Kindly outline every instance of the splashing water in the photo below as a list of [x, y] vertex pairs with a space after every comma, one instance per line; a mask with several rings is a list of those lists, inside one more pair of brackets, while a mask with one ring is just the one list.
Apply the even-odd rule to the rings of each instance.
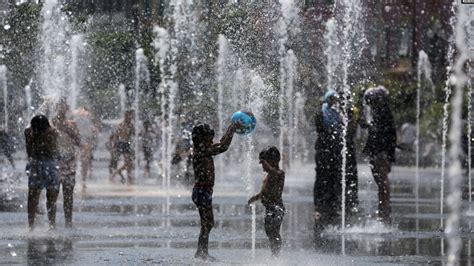
[[296, 108], [296, 97], [295, 86], [297, 74], [297, 68], [298, 60], [296, 56], [292, 50], [288, 50], [287, 55], [285, 59], [286, 71], [287, 79], [285, 89], [286, 87], [286, 92], [285, 99], [287, 99], [287, 111], [285, 112], [286, 116], [287, 125], [286, 129], [286, 133], [288, 141], [288, 162], [294, 162], [298, 156], [297, 152], [294, 148], [297, 141], [297, 122], [294, 115], [297, 113]]
[[135, 173], [137, 178], [139, 175], [138, 171], [139, 167], [139, 145], [140, 141], [139, 136], [140, 125], [141, 109], [142, 101], [141, 88], [142, 84], [149, 85], [150, 81], [150, 75], [149, 71], [147, 67], [147, 59], [142, 48], [136, 49], [135, 58], [135, 97], [134, 101], [135, 119], [135, 124], [134, 122], [135, 130], [134, 150], [135, 154]]
[[454, 71], [451, 80], [455, 86], [455, 91], [453, 99], [451, 100], [452, 110], [451, 130], [449, 134], [450, 145], [449, 154], [450, 158], [449, 177], [450, 193], [447, 199], [447, 202], [450, 209], [450, 214], [447, 220], [445, 231], [447, 235], [449, 243], [448, 261], [448, 265], [454, 265], [458, 263], [461, 246], [462, 243], [459, 232], [461, 200], [461, 188], [462, 174], [461, 163], [459, 158], [461, 154], [461, 144], [462, 124], [461, 117], [463, 94], [463, 89], [467, 81], [467, 77], [463, 70], [465, 62], [469, 59], [468, 49], [465, 38], [466, 38], [465, 26], [468, 19], [464, 5], [459, 5], [457, 8], [457, 19], [455, 35], [455, 41], [459, 54], [454, 66]]
[[71, 41], [71, 61], [69, 65], [70, 81], [70, 85], [69, 104], [72, 110], [76, 110], [78, 101], [78, 98], [80, 94], [80, 87], [79, 64], [79, 60], [82, 54], [84, 46], [83, 34], [77, 34], [72, 36]]
[[[224, 121], [226, 120], [224, 112], [224, 94], [225, 86], [224, 82], [226, 70], [226, 61], [228, 54], [228, 45], [227, 40], [224, 35], [220, 34], [218, 37], [218, 57], [216, 63], [216, 71], [217, 87], [218, 93], [217, 100], [218, 130], [219, 136], [222, 136], [224, 133]], [[218, 159], [218, 166], [219, 176], [223, 176], [224, 164], [224, 157], [222, 154]]]
[[[364, 6], [361, 1], [343, 0], [339, 0], [334, 3], [335, 23], [328, 22], [327, 27], [328, 27], [327, 40], [341, 36], [342, 47], [340, 51], [340, 57], [336, 56], [329, 56], [330, 51], [326, 50], [328, 58], [328, 65], [327, 69], [335, 69], [340, 66], [342, 77], [340, 85], [332, 79], [328, 80], [333, 84], [340, 86], [343, 90], [339, 92], [342, 97], [342, 119], [343, 123], [342, 138], [342, 163], [341, 167], [342, 171], [341, 186], [342, 186], [341, 195], [341, 227], [343, 231], [345, 227], [346, 211], [346, 176], [347, 154], [347, 143], [348, 111], [352, 104], [352, 85], [349, 81], [350, 77], [350, 72], [354, 66], [353, 62], [361, 57], [365, 42], [364, 27], [361, 25]], [[333, 60], [341, 60], [336, 62]], [[339, 51], [332, 51], [336, 53]]]
[[[246, 140], [248, 147], [249, 147], [245, 158], [246, 172], [244, 177], [246, 185], [246, 194], [249, 198], [255, 190], [254, 185], [254, 180], [252, 177], [253, 173], [252, 168], [252, 162], [253, 164], [252, 156], [254, 152], [254, 146], [252, 142], [252, 138], [248, 135]], [[251, 204], [251, 220], [252, 218], [251, 225], [251, 245], [253, 259], [255, 256], [256, 233], [256, 208], [255, 204]]]
[[[417, 89], [416, 112], [416, 135], [415, 168], [415, 194], [416, 204], [415, 206], [417, 215], [419, 212], [419, 181], [420, 177], [419, 172], [419, 166], [420, 144], [420, 126], [421, 104], [421, 98], [422, 80], [423, 77], [431, 87], [433, 94], [434, 92], [434, 87], [433, 83], [431, 79], [431, 67], [428, 56], [422, 49], [419, 53], [417, 68]], [[416, 230], [419, 231], [419, 219], [416, 219]]]
[[330, 18], [326, 23], [326, 31], [324, 36], [326, 47], [325, 54], [327, 59], [326, 68], [326, 75], [327, 79], [326, 84], [327, 89], [334, 89], [342, 82], [337, 78], [341, 76], [336, 74], [341, 72], [340, 71], [341, 54], [340, 45], [336, 45], [341, 42], [340, 41], [337, 34], [338, 29], [336, 23], [335, 18]]
[[125, 85], [122, 83], [120, 83], [118, 87], [118, 92], [120, 103], [120, 108], [121, 116], [122, 118], [126, 109], [126, 97], [127, 97], [125, 89]]
[[309, 127], [308, 120], [306, 116], [304, 108], [305, 108], [306, 97], [300, 92], [296, 92], [295, 95], [294, 112], [291, 119], [293, 127], [291, 129], [290, 139], [292, 139], [291, 147], [293, 147], [294, 151], [293, 157], [293, 161], [298, 161], [298, 160], [302, 163], [306, 163], [308, 158], [308, 146], [306, 140], [304, 136], [307, 131]]
[[30, 79], [28, 84], [24, 87], [25, 95], [25, 101], [27, 110], [26, 115], [25, 124], [27, 125], [29, 124], [29, 120], [32, 118], [32, 114], [35, 109], [33, 105], [32, 99], [31, 88], [32, 87], [33, 79]]
[[3, 90], [3, 96], [4, 110], [3, 108], [4, 116], [4, 130], [7, 131], [8, 131], [8, 118], [9, 114], [8, 109], [8, 93], [7, 74], [7, 67], [4, 65], [0, 65], [0, 80]]
[[[440, 189], [440, 228], [444, 228], [444, 205], [445, 175], [446, 153], [448, 130], [449, 106], [449, 100], [451, 96], [452, 91], [450, 83], [450, 79], [453, 63], [454, 65], [453, 55], [454, 57], [454, 39], [450, 38], [447, 56], [448, 65], [446, 75], [446, 81], [444, 89], [445, 93], [443, 108], [442, 136], [442, 151], [441, 166]], [[451, 9], [452, 15], [450, 19], [450, 23], [453, 34], [455, 32], [456, 18], [455, 10], [456, 2], [454, 0]], [[444, 256], [444, 241], [441, 241], [441, 252]]]
[[68, 81], [67, 64], [69, 54], [68, 51], [68, 35], [70, 30], [70, 26], [68, 22], [68, 18], [61, 12], [62, 6], [58, 0], [46, 0], [43, 4], [41, 14], [43, 19], [39, 38], [41, 47], [41, 55], [40, 64], [37, 70], [39, 74], [39, 82], [42, 93], [44, 103], [41, 107], [42, 112], [48, 114], [52, 103], [58, 102], [60, 98], [71, 94], [63, 88], [69, 88], [67, 81]]
[[281, 153], [289, 159], [284, 161], [283, 168], [284, 170], [286, 166], [290, 167], [291, 157], [293, 156], [291, 147], [294, 141], [290, 138], [291, 132], [294, 122], [289, 114], [295, 113], [294, 106], [295, 97], [294, 92], [294, 86], [297, 74], [296, 71], [297, 60], [296, 56], [292, 50], [287, 48], [291, 30], [297, 30], [298, 26], [297, 22], [295, 21], [297, 17], [297, 10], [295, 1], [283, 0], [280, 2], [281, 10], [281, 16], [278, 22], [277, 29], [278, 27], [279, 48], [278, 52], [280, 68], [280, 81], [279, 104], [279, 123], [280, 127], [279, 146]]
[[[154, 30], [155, 37], [152, 44], [156, 50], [155, 61], [159, 62], [160, 72], [162, 75], [162, 79], [159, 88], [161, 107], [160, 126], [162, 127], [161, 142], [162, 147], [161, 150], [161, 157], [163, 161], [169, 152], [167, 142], [168, 131], [166, 128], [169, 124], [166, 122], [167, 118], [166, 112], [167, 108], [166, 104], [167, 98], [166, 90], [169, 86], [170, 78], [171, 80], [175, 77], [169, 75], [171, 75], [169, 67], [170, 62], [169, 61], [170, 36], [167, 30], [155, 25]], [[161, 166], [162, 184], [162, 189], [168, 192], [167, 185], [167, 178], [170, 173], [170, 166], [166, 165], [163, 162]], [[163, 208], [163, 213], [167, 214], [166, 204]]]
[[[265, 127], [264, 122], [263, 111], [268, 99], [271, 99], [273, 95], [270, 89], [256, 71], [249, 69], [240, 56], [233, 54], [230, 45], [224, 36], [220, 35], [218, 38], [219, 55], [216, 63], [216, 73], [218, 90], [217, 103], [219, 130], [220, 135], [223, 135], [228, 110], [243, 110], [252, 112], [256, 116], [258, 123], [258, 127], [256, 131], [251, 134], [241, 138], [237, 138], [233, 141], [238, 143], [227, 154], [220, 155], [218, 161], [220, 170], [225, 166], [224, 162], [227, 157], [227, 163], [233, 161], [239, 161], [244, 153], [243, 163], [245, 171], [242, 180], [245, 184], [246, 197], [250, 197], [255, 191], [254, 164], [256, 161], [254, 154], [256, 150], [256, 145], [253, 138], [262, 137], [261, 134]], [[251, 204], [251, 247], [252, 257], [255, 257], [256, 239], [256, 204]], [[235, 90], [235, 88], [249, 88], [245, 90]]]
[[172, 2], [172, 16], [174, 23], [174, 27], [171, 32], [158, 26], [154, 28], [155, 36], [153, 44], [157, 52], [154, 56], [159, 59], [162, 76], [162, 80], [159, 88], [159, 92], [161, 96], [161, 119], [162, 135], [161, 139], [162, 147], [161, 152], [163, 177], [162, 184], [166, 191], [166, 205], [164, 209], [165, 214], [169, 217], [170, 203], [171, 170], [171, 163], [175, 145], [174, 140], [174, 133], [177, 129], [178, 117], [176, 113], [176, 102], [178, 94], [178, 85], [176, 80], [176, 76], [178, 69], [177, 61], [180, 45], [183, 45], [188, 39], [187, 27], [189, 23], [187, 19], [190, 2], [177, 0]]
[[472, 118], [472, 80], [473, 76], [472, 69], [469, 64], [468, 70], [469, 76], [467, 87], [467, 127], [468, 147], [467, 158], [468, 184], [469, 194], [468, 198], [469, 202], [469, 212], [473, 211], [472, 210], [472, 168], [471, 170], [472, 164], [472, 150], [471, 152], [472, 144], [472, 124], [471, 126]]
[[[472, 164], [472, 150], [471, 152], [472, 144], [472, 126], [471, 124], [472, 120], [471, 115], [472, 117], [472, 80], [474, 77], [472, 68], [470, 64], [468, 64], [468, 73], [469, 75], [467, 87], [467, 95], [468, 99], [467, 104], [468, 105], [467, 110], [467, 128], [468, 146], [467, 159], [468, 175], [467, 173], [468, 181], [468, 189], [469, 197], [468, 195], [469, 204], [469, 208], [468, 213], [472, 213], [472, 168], [471, 170]], [[471, 247], [473, 241], [469, 238], [468, 245], [468, 253], [469, 259], [472, 255]], [[471, 23], [470, 34], [469, 40], [472, 41], [474, 30], [473, 26]], [[469, 229], [472, 230], [472, 219], [469, 222]], [[468, 47], [474, 48], [474, 45], [471, 43]], [[469, 264], [473, 264], [470, 258], [468, 261]], [[474, 14], [474, 10], [472, 9], [471, 16]], [[471, 55], [474, 54], [471, 50]], [[472, 58], [469, 60], [472, 61]]]
[[[467, 156], [468, 168], [468, 176], [469, 198], [468, 196], [469, 204], [469, 212], [472, 213], [472, 168], [472, 150], [471, 152], [472, 144], [472, 124], [471, 126], [472, 118], [472, 82], [474, 78], [474, 70], [472, 66], [472, 63], [474, 59], [474, 23], [472, 23], [472, 16], [474, 16], [474, 8], [471, 7], [469, 10], [470, 14], [467, 15], [471, 18], [471, 23], [468, 24], [468, 28], [467, 32], [468, 38], [468, 46], [470, 50], [469, 52], [470, 56], [468, 65], [467, 70], [468, 75], [467, 90], [467, 126], [468, 148]], [[472, 229], [472, 221], [469, 222], [469, 228]], [[471, 250], [469, 250], [469, 257], [470, 255]], [[468, 242], [471, 243], [471, 241]]]

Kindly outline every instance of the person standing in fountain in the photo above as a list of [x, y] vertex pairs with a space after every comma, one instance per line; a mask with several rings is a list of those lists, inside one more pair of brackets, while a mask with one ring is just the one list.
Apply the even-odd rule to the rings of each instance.
[[391, 170], [391, 165], [395, 160], [396, 136], [396, 130], [393, 115], [390, 108], [389, 101], [389, 94], [387, 89], [382, 86], [370, 88], [363, 94], [365, 102], [370, 108], [372, 117], [372, 121], [361, 120], [361, 127], [368, 128], [368, 136], [366, 144], [363, 152], [369, 156], [372, 173], [375, 181], [378, 187], [378, 216], [383, 222], [388, 224], [390, 221], [391, 208], [390, 207], [390, 197], [389, 174]]
[[59, 181], [58, 164], [57, 160], [59, 156], [58, 143], [58, 134], [57, 130], [51, 127], [47, 117], [43, 115], [37, 115], [32, 118], [30, 127], [24, 131], [28, 161], [26, 168], [26, 172], [28, 176], [28, 219], [30, 231], [34, 230], [34, 224], [35, 216], [41, 191], [44, 187], [46, 190], [48, 219], [50, 228], [55, 229], [56, 203], [59, 191]]
[[[109, 151], [110, 154], [110, 158], [108, 167], [109, 171], [109, 175], [112, 175], [117, 169], [117, 167], [120, 155], [117, 145], [118, 141], [118, 136], [116, 131], [115, 131], [110, 134], [107, 142], [106, 143], [106, 147]], [[122, 179], [124, 179], [123, 177], [122, 175]]]
[[270, 241], [270, 245], [273, 256], [278, 257], [280, 253], [282, 240], [280, 233], [280, 229], [285, 212], [284, 203], [283, 205], [282, 195], [285, 179], [285, 172], [279, 169], [280, 153], [276, 147], [272, 146], [273, 147], [268, 147], [261, 151], [259, 155], [259, 161], [267, 175], [264, 179], [261, 191], [257, 194], [251, 197], [248, 201], [249, 205], [258, 200], [260, 200], [265, 207], [265, 215], [264, 217], [265, 231]]
[[201, 222], [201, 228], [198, 242], [198, 246], [195, 257], [206, 260], [216, 260], [208, 254], [208, 248], [209, 234], [214, 224], [214, 218], [212, 204], [212, 197], [215, 178], [215, 170], [213, 157], [228, 150], [235, 132], [239, 125], [232, 123], [228, 128], [226, 133], [221, 139], [219, 143], [213, 143], [213, 139], [215, 134], [208, 124], [199, 124], [194, 127], [192, 131], [193, 151], [193, 165], [195, 177], [195, 183], [192, 194], [192, 199], [198, 209]]
[[81, 172], [83, 188], [83, 193], [86, 189], [86, 180], [90, 179], [92, 167], [93, 151], [96, 146], [97, 142], [97, 137], [100, 130], [100, 125], [89, 111], [84, 107], [82, 107], [74, 111], [74, 119], [77, 124], [81, 138]]
[[340, 113], [336, 106], [338, 99], [337, 91], [329, 90], [324, 94], [321, 111], [317, 112], [315, 119], [317, 138], [315, 146], [316, 178], [314, 186], [314, 201], [315, 211], [314, 215], [315, 221], [315, 233], [317, 237], [325, 226], [339, 223], [338, 212], [341, 207], [341, 193], [342, 157], [341, 153], [342, 147], [342, 121]]
[[75, 122], [67, 119], [66, 115], [69, 110], [69, 106], [65, 101], [61, 101], [58, 105], [57, 115], [52, 121], [59, 133], [59, 152], [60, 156], [59, 160], [60, 182], [62, 186], [64, 202], [63, 204], [65, 219], [65, 225], [68, 229], [72, 227], [73, 197], [74, 191], [77, 161], [76, 154], [76, 147], [80, 148], [81, 141], [78, 128]]
[[115, 174], [121, 174], [121, 172], [124, 168], [127, 172], [127, 182], [130, 186], [134, 180], [133, 172], [134, 168], [134, 150], [132, 146], [133, 139], [135, 135], [134, 117], [135, 112], [131, 109], [125, 112], [123, 121], [119, 124], [117, 130], [113, 133], [116, 137], [116, 145], [118, 156], [123, 155], [124, 159], [124, 165], [111, 174], [109, 178], [112, 182]]

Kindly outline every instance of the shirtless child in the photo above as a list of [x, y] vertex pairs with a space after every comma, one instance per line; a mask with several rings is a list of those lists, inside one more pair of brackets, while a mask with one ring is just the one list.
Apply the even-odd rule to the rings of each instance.
[[285, 211], [282, 199], [282, 195], [285, 179], [285, 172], [279, 169], [280, 154], [277, 148], [273, 146], [266, 148], [260, 152], [259, 159], [263, 169], [267, 174], [263, 181], [262, 188], [260, 192], [249, 199], [248, 203], [249, 205], [258, 200], [264, 205], [266, 210], [264, 215], [265, 231], [270, 241], [270, 247], [273, 256], [277, 257], [280, 253], [281, 245], [282, 241], [280, 233], [280, 229]]
[[[112, 134], [115, 134], [115, 143], [114, 148], [118, 150], [116, 150], [118, 156], [123, 155], [124, 161], [124, 165], [115, 170], [109, 178], [111, 182], [117, 174], [122, 176], [121, 171], [125, 169], [127, 172], [127, 184], [131, 185], [134, 180], [133, 172], [134, 170], [134, 166], [133, 162], [135, 157], [134, 150], [132, 145], [134, 134], [135, 136], [134, 118], [135, 114], [134, 110], [130, 109], [125, 112], [123, 121], [119, 124], [117, 130]], [[118, 157], [114, 159], [118, 160]]]
[[81, 107], [73, 112], [74, 120], [77, 125], [81, 139], [80, 155], [81, 165], [80, 169], [82, 178], [82, 189], [84, 193], [86, 189], [86, 181], [90, 179], [92, 170], [93, 151], [97, 145], [97, 137], [100, 130], [100, 124], [89, 110], [84, 107]]
[[216, 260], [208, 254], [208, 246], [209, 234], [214, 224], [214, 220], [212, 204], [212, 197], [215, 178], [215, 172], [213, 156], [217, 155], [226, 151], [229, 147], [232, 141], [233, 135], [240, 124], [231, 124], [228, 128], [226, 133], [221, 139], [219, 143], [213, 143], [214, 132], [208, 124], [199, 124], [193, 128], [192, 132], [193, 150], [193, 165], [195, 177], [195, 183], [192, 195], [192, 199], [199, 211], [201, 223], [201, 228], [198, 243], [197, 251], [194, 257], [206, 260]]

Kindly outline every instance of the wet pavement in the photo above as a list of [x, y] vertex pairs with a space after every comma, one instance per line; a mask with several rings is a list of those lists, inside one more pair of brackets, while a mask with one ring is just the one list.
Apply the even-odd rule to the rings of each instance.
[[[377, 205], [377, 192], [366, 165], [359, 165], [360, 213], [350, 222], [351, 226], [343, 232], [338, 228], [328, 228], [321, 239], [315, 243], [312, 196], [314, 173], [313, 166], [309, 164], [297, 167], [297, 171], [288, 174], [284, 194], [287, 212], [282, 228], [283, 248], [281, 257], [277, 260], [271, 258], [267, 240], [263, 227], [263, 206], [257, 205], [255, 250], [252, 252], [252, 223], [251, 210], [246, 204], [249, 193], [245, 192], [246, 185], [237, 172], [227, 171], [225, 177], [217, 177], [214, 198], [216, 225], [210, 235], [210, 253], [217, 258], [219, 264], [280, 264], [284, 265], [399, 264], [428, 263], [440, 264], [445, 262], [448, 246], [440, 226], [439, 202], [440, 188], [440, 173], [438, 169], [422, 169], [420, 175], [420, 194], [418, 202], [415, 196], [415, 172], [413, 168], [395, 167], [391, 175], [393, 226], [387, 227], [377, 222], [374, 217]], [[139, 179], [136, 185], [110, 184], [106, 179], [105, 162], [96, 162], [94, 175], [85, 194], [81, 190], [81, 181], [76, 186], [74, 217], [74, 229], [65, 230], [61, 193], [58, 202], [58, 229], [48, 232], [46, 215], [37, 216], [37, 229], [31, 234], [27, 229], [26, 198], [26, 178], [17, 173], [19, 180], [9, 184], [2, 182], [2, 200], [0, 204], [0, 255], [2, 264], [75, 264], [79, 265], [104, 264], [199, 264], [203, 262], [193, 258], [199, 231], [199, 218], [196, 210], [190, 199], [191, 188], [173, 181], [170, 190], [164, 189], [161, 178]], [[474, 212], [464, 212], [461, 223], [462, 227], [463, 248], [461, 254], [462, 264], [471, 264], [472, 244], [474, 233], [469, 229], [474, 217]], [[469, 202], [463, 201], [463, 210], [468, 211]], [[256, 177], [256, 187], [260, 187], [261, 177]], [[46, 208], [43, 194], [42, 209]]]

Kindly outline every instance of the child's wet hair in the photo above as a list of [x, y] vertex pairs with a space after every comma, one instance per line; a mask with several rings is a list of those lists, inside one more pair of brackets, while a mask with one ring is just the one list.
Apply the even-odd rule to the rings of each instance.
[[44, 115], [37, 115], [33, 117], [31, 121], [31, 127], [34, 133], [39, 133], [43, 132], [47, 129], [50, 128], [50, 124], [48, 118]]
[[260, 152], [259, 156], [259, 160], [276, 161], [278, 161], [279, 163], [280, 159], [281, 159], [279, 150], [274, 146], [268, 146]]
[[215, 133], [208, 124], [202, 123], [193, 127], [192, 134], [192, 140], [194, 144], [198, 144], [202, 142], [205, 138], [213, 138]]

